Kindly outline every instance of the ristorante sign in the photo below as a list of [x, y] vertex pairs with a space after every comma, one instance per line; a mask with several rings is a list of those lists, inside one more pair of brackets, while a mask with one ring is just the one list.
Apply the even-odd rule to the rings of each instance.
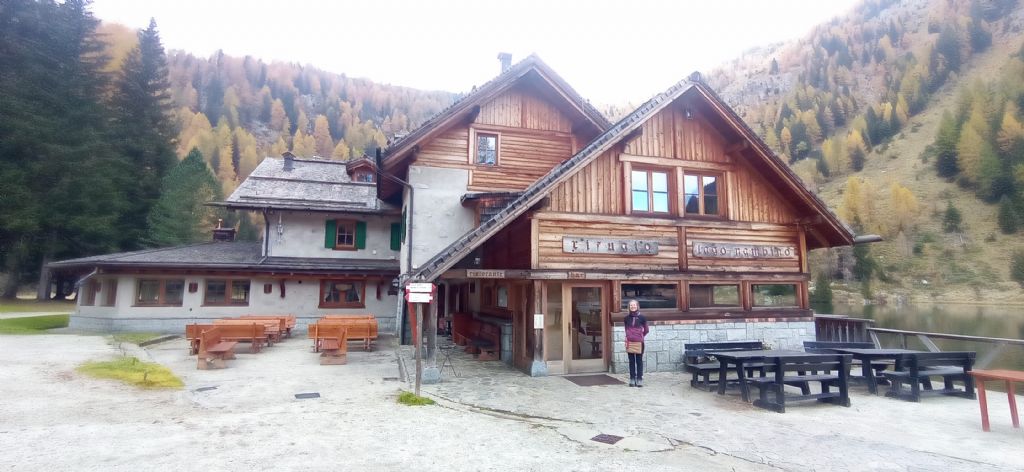
[[781, 259], [796, 257], [796, 248], [792, 246], [721, 243], [695, 241], [692, 244], [692, 253], [693, 257], [713, 258], [756, 259]]
[[599, 237], [581, 236], [563, 236], [563, 253], [570, 253], [624, 255], [657, 255], [659, 250], [658, 242], [650, 240], [630, 239], [615, 239]]

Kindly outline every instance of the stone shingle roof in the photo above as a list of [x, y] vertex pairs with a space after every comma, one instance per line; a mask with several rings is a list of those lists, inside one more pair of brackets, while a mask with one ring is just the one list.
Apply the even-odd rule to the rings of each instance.
[[397, 211], [394, 207], [377, 199], [376, 183], [353, 182], [348, 174], [345, 162], [333, 161], [322, 159], [294, 159], [292, 170], [284, 170], [284, 158], [266, 158], [224, 202], [217, 205], [241, 209], [261, 209], [265, 208], [330, 212], [361, 213], [392, 213]]
[[259, 272], [267, 272], [353, 274], [397, 274], [399, 270], [398, 260], [321, 258], [261, 257], [261, 242], [209, 242], [192, 245], [118, 253], [74, 259], [50, 263], [49, 268], [56, 270], [87, 270], [95, 268], [143, 268], [166, 269], [241, 270]]

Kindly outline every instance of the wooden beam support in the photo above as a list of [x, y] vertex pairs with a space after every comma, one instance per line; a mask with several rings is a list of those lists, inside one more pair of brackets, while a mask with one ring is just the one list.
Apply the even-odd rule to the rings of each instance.
[[750, 144], [748, 140], [742, 139], [741, 141], [730, 144], [725, 149], [725, 154], [734, 154], [740, 152], [749, 148]]

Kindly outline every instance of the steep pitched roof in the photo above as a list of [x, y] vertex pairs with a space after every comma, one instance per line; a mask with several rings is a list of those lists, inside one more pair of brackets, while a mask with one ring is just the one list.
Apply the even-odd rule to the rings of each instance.
[[285, 170], [284, 159], [266, 158], [257, 167], [221, 205], [241, 209], [258, 209], [267, 208], [326, 212], [365, 213], [393, 213], [397, 211], [394, 207], [377, 199], [376, 183], [353, 182], [348, 172], [349, 168], [346, 162], [333, 161], [321, 159], [294, 159], [291, 170]]
[[209, 242], [190, 245], [110, 254], [68, 260], [51, 263], [49, 267], [56, 270], [65, 270], [101, 268], [134, 268], [212, 270], [243, 270], [259, 272], [267, 272], [353, 274], [398, 274], [400, 264], [395, 260], [323, 258], [261, 257], [261, 242]]
[[416, 129], [396, 142], [390, 144], [383, 153], [385, 169], [389, 170], [406, 156], [417, 145], [443, 131], [453, 120], [472, 113], [475, 108], [485, 103], [489, 99], [509, 88], [529, 73], [536, 72], [542, 78], [591, 124], [596, 132], [605, 131], [611, 124], [605, 116], [585, 100], [555, 72], [535, 54], [531, 54], [490, 81], [479, 87], [429, 119]]
[[575, 155], [554, 168], [550, 172], [523, 191], [521, 196], [491, 218], [458, 239], [423, 264], [412, 275], [413, 279], [432, 280], [451, 267], [525, 212], [539, 203], [557, 185], [566, 180], [637, 129], [648, 119], [691, 90], [699, 94], [751, 144], [768, 165], [768, 170], [777, 174], [790, 190], [822, 217], [822, 225], [833, 232], [832, 245], [849, 245], [853, 243], [853, 235], [850, 229], [839, 220], [816, 195], [805, 187], [800, 180], [736, 114], [695, 74], [693, 80], [683, 80], [649, 100], [592, 141]]

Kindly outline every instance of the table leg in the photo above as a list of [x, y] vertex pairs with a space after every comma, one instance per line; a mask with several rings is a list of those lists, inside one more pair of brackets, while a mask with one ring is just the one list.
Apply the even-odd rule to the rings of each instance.
[[866, 380], [867, 381], [869, 393], [873, 394], [877, 394], [877, 383], [874, 370], [871, 361], [869, 357], [860, 358], [862, 365], [862, 373]]
[[981, 414], [982, 426], [983, 431], [990, 432], [990, 426], [987, 408], [987, 401], [985, 388], [983, 379], [978, 379], [977, 385], [979, 405]]
[[718, 395], [725, 395], [727, 374], [728, 369], [726, 361], [720, 360], [718, 384]]
[[749, 394], [748, 387], [745, 382], [745, 375], [744, 368], [742, 360], [737, 360], [737, 365], [738, 381], [740, 385], [742, 399], [749, 402]]
[[1009, 380], [1006, 380], [1006, 389], [1007, 391], [1012, 421], [1014, 428], [1020, 428], [1020, 423], [1016, 404], [1014, 386], [1013, 382]]

